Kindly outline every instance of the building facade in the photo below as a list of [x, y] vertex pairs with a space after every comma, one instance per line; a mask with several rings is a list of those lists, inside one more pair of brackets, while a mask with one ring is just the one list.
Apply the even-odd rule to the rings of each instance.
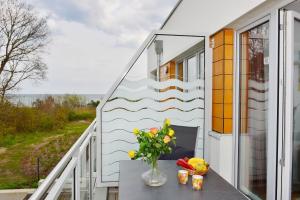
[[[208, 5], [207, 11], [201, 10], [201, 3], [196, 1], [181, 1], [161, 27], [163, 31], [197, 33], [205, 37], [205, 41], [210, 45], [205, 49], [205, 132], [204, 155], [214, 169], [246, 195], [254, 199], [298, 199], [300, 195], [299, 175], [300, 171], [299, 160], [300, 151], [299, 140], [299, 101], [299, 42], [298, 38], [299, 32], [299, 19], [300, 1], [268, 0], [258, 4], [249, 11], [229, 22], [216, 19], [213, 25], [205, 24], [207, 20], [202, 20], [204, 12], [211, 21]], [[203, 11], [197, 13], [197, 9]]]
[[98, 107], [96, 120], [46, 179], [34, 195], [32, 199], [46, 194], [51, 184], [53, 185], [49, 199], [59, 196], [65, 184], [76, 200], [83, 194], [92, 199], [99, 198], [99, 191], [106, 195], [107, 188], [118, 186], [119, 174], [119, 161], [128, 160], [127, 151], [139, 147], [132, 132], [132, 128], [148, 129], [154, 126], [160, 126], [165, 118], [170, 118], [173, 126], [178, 129], [178, 141], [184, 152], [192, 149], [195, 156], [204, 157], [215, 171], [250, 199], [300, 199], [300, 108], [300, 31], [300, 0], [281, 0], [247, 1], [230, 0], [226, 1], [214, 0], [209, 1], [189, 0], [181, 0], [176, 5], [159, 30], [151, 33], [138, 50], [121, 75]]

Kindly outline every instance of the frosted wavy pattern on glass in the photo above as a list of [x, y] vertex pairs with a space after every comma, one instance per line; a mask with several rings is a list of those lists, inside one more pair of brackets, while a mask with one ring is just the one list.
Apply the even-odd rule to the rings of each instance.
[[[137, 127], [140, 129], [148, 129], [155, 126], [159, 127], [165, 118], [170, 118], [173, 125], [193, 127], [203, 127], [204, 119], [204, 80], [199, 80], [192, 82], [184, 82], [177, 80], [169, 80], [164, 82], [160, 82], [152, 80], [144, 80], [130, 81], [125, 80], [117, 90], [103, 109], [102, 116], [102, 142], [103, 164], [102, 168], [103, 175], [103, 179], [107, 181], [113, 181], [118, 179], [119, 160], [128, 160], [127, 150], [139, 148], [137, 142], [132, 132], [133, 128]], [[174, 86], [179, 87], [184, 91], [174, 89], [163, 92], [158, 90]], [[192, 88], [196, 89], [191, 92], [182, 92]], [[138, 92], [131, 91], [134, 87]]]
[[[199, 148], [203, 149], [204, 103], [204, 81], [203, 77], [189, 81], [184, 78], [184, 74], [180, 75], [172, 72], [166, 75], [159, 81], [155, 74], [151, 73], [155, 69], [155, 65], [158, 57], [153, 54], [152, 42], [141, 56], [113, 93], [102, 109], [101, 119], [102, 125], [101, 136], [102, 154], [102, 182], [116, 182], [119, 178], [119, 164], [120, 160], [129, 160], [127, 152], [132, 149], [138, 149], [138, 144], [135, 137], [132, 132], [133, 128], [146, 129], [161, 126], [165, 118], [169, 118], [173, 125], [189, 127], [198, 127]], [[191, 50], [199, 49], [203, 43], [202, 38], [185, 38], [181, 41], [179, 36], [174, 39], [166, 38], [159, 38], [164, 40], [164, 51], [160, 61], [162, 63], [170, 63], [169, 59], [174, 60], [180, 60], [181, 53]], [[173, 41], [179, 42], [175, 49], [168, 46]]]

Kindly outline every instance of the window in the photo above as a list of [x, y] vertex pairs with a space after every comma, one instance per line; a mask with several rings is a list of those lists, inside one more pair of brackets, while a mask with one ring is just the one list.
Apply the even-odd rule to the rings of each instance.
[[201, 51], [201, 52], [185, 54], [184, 56], [181, 56], [181, 59], [176, 61], [176, 75], [177, 79], [182, 80], [180, 81], [191, 82], [195, 81], [198, 79], [204, 80], [205, 72], [205, 62], [204, 51]]
[[181, 80], [182, 82], [183, 80], [183, 70], [184, 72], [183, 66], [183, 62], [181, 62], [177, 64], [177, 79]]
[[188, 82], [192, 82], [196, 80], [197, 80], [198, 77], [197, 70], [198, 72], [197, 67], [197, 59], [196, 55], [188, 59], [187, 60], [187, 80]]
[[239, 141], [239, 156], [238, 160], [239, 164], [238, 173], [238, 186], [241, 191], [253, 199], [266, 199], [267, 185], [267, 146], [268, 120], [267, 116], [268, 112], [268, 96], [269, 74], [269, 66], [268, 62], [269, 56], [269, 23], [265, 23], [241, 34], [240, 47], [240, 100], [239, 104], [240, 108]]

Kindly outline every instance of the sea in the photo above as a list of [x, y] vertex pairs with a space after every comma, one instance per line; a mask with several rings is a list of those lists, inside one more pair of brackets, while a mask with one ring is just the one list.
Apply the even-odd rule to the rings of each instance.
[[10, 101], [15, 104], [21, 104], [25, 106], [32, 106], [32, 103], [36, 101], [38, 99], [43, 100], [47, 98], [48, 96], [52, 96], [55, 99], [61, 99], [63, 96], [68, 95], [74, 95], [82, 97], [82, 100], [85, 101], [86, 104], [92, 101], [100, 101], [103, 99], [104, 95], [105, 94], [14, 94], [9, 96], [9, 101]]

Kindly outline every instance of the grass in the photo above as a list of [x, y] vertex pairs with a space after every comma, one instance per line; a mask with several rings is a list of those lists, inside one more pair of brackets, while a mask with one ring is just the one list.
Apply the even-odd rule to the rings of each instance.
[[26, 133], [11, 134], [0, 137], [0, 189], [9, 189], [28, 188], [37, 187], [37, 157], [40, 157], [40, 170], [41, 178], [45, 177], [57, 163], [77, 139], [84, 131], [90, 123], [90, 121], [74, 121], [68, 123], [64, 128], [53, 131], [42, 131]]

